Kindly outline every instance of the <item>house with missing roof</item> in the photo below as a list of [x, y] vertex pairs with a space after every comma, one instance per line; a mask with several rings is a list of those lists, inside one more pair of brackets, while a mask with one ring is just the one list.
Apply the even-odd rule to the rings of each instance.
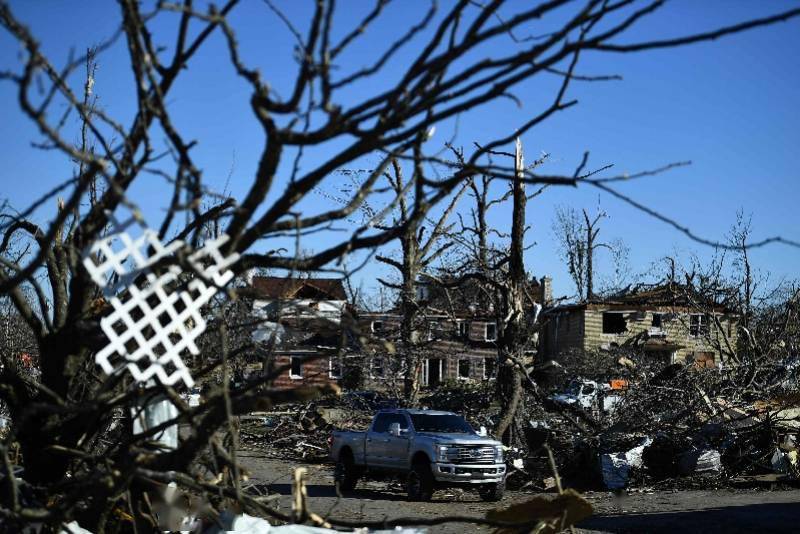
[[[303, 385], [317, 385], [340, 382], [342, 375], [344, 354], [353, 347], [353, 339], [349, 320], [350, 314], [346, 292], [341, 279], [327, 278], [294, 278], [255, 276], [250, 281], [249, 287], [239, 292], [251, 300], [253, 318], [259, 322], [255, 334], [255, 339], [263, 344], [271, 354], [270, 364], [272, 368], [285, 366], [289, 369], [274, 380], [273, 385], [279, 388], [288, 388]], [[260, 368], [253, 367], [252, 372], [261, 372]]]
[[690, 286], [674, 283], [667, 283], [660, 285], [634, 288], [609, 298], [598, 298], [578, 303], [555, 306], [544, 311], [539, 351], [543, 359], [557, 360], [568, 352], [590, 353], [620, 349], [636, 357], [663, 364], [687, 363], [706, 368], [722, 365], [736, 346], [738, 317], [731, 309], [700, 294]]

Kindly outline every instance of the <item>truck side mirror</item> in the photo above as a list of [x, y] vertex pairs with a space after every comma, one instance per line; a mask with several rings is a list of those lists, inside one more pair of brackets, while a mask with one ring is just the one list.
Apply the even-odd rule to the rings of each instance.
[[391, 423], [388, 430], [390, 435], [394, 436], [395, 437], [399, 437], [401, 432], [400, 431], [400, 424], [398, 423]]
[[477, 432], [477, 435], [481, 437], [486, 437], [487, 435], [487, 430], [485, 426], [481, 426]]

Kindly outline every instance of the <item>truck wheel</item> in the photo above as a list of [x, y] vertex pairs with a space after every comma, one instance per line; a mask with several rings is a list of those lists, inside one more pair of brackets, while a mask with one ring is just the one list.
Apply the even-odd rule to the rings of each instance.
[[505, 482], [500, 482], [481, 486], [478, 491], [482, 500], [490, 502], [496, 502], [501, 500], [504, 494], [505, 488]]
[[425, 463], [416, 463], [408, 475], [407, 482], [407, 489], [408, 499], [412, 501], [430, 501], [434, 491], [434, 479], [429, 464]]
[[350, 491], [354, 490], [359, 478], [359, 473], [351, 454], [344, 453], [346, 454], [341, 454], [335, 466], [334, 473], [334, 481], [340, 491]]

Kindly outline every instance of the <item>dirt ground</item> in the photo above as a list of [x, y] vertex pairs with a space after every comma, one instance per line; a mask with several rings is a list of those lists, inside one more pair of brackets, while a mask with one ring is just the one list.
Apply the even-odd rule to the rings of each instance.
[[[582, 532], [702, 533], [779, 532], [786, 534], [800, 530], [800, 490], [729, 490], [650, 492], [634, 492], [621, 498], [606, 492], [592, 492], [585, 494], [595, 509], [595, 515], [579, 525]], [[431, 503], [408, 503], [401, 485], [382, 482], [361, 482], [353, 495], [339, 500], [334, 492], [331, 466], [300, 463], [263, 458], [257, 453], [242, 451], [239, 455], [250, 470], [253, 481], [279, 495], [275, 505], [287, 513], [291, 506], [291, 473], [295, 467], [306, 467], [309, 473], [307, 488], [311, 509], [321, 515], [353, 520], [380, 520], [385, 518], [408, 517], [431, 518], [446, 515], [482, 516], [497, 503], [483, 503], [475, 493], [443, 490], [436, 493]], [[489, 531], [470, 524], [453, 523], [429, 528], [430, 532], [457, 533]], [[508, 492], [501, 505], [525, 500], [533, 494], [526, 492]]]

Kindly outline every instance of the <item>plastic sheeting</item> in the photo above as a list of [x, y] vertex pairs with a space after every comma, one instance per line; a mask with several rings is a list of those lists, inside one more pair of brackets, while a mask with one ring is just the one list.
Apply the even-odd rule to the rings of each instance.
[[[271, 525], [267, 520], [245, 514], [237, 515], [227, 512], [221, 512], [219, 519], [219, 523], [204, 529], [196, 524], [186, 526], [186, 531], [181, 526], [181, 532], [187, 532], [193, 534], [220, 534], [224, 533], [243, 534], [332, 534], [341, 532], [333, 529], [294, 524], [277, 526]], [[398, 527], [392, 530], [372, 530], [360, 529], [356, 532], [364, 534], [423, 534], [428, 531], [424, 529]], [[92, 534], [91, 532], [81, 527], [74, 521], [63, 526], [59, 534]]]
[[679, 462], [679, 469], [680, 473], [685, 475], [694, 474], [719, 474], [722, 470], [721, 456], [719, 451], [711, 449], [693, 449], [683, 455]]
[[[178, 410], [170, 400], [165, 397], [155, 399], [145, 399], [145, 404], [131, 408], [131, 416], [133, 420], [133, 434], [136, 435], [158, 426], [165, 422], [175, 419], [178, 415]], [[176, 424], [168, 427], [159, 433], [152, 436], [151, 440], [160, 443], [164, 448], [173, 449], [177, 448], [178, 442], [178, 425]]]
[[652, 443], [652, 438], [647, 437], [641, 441], [639, 445], [625, 452], [603, 454], [600, 459], [602, 475], [605, 486], [609, 489], [615, 490], [624, 488], [627, 484], [630, 474], [631, 469], [636, 468], [641, 468], [643, 464], [642, 456], [644, 449]]

